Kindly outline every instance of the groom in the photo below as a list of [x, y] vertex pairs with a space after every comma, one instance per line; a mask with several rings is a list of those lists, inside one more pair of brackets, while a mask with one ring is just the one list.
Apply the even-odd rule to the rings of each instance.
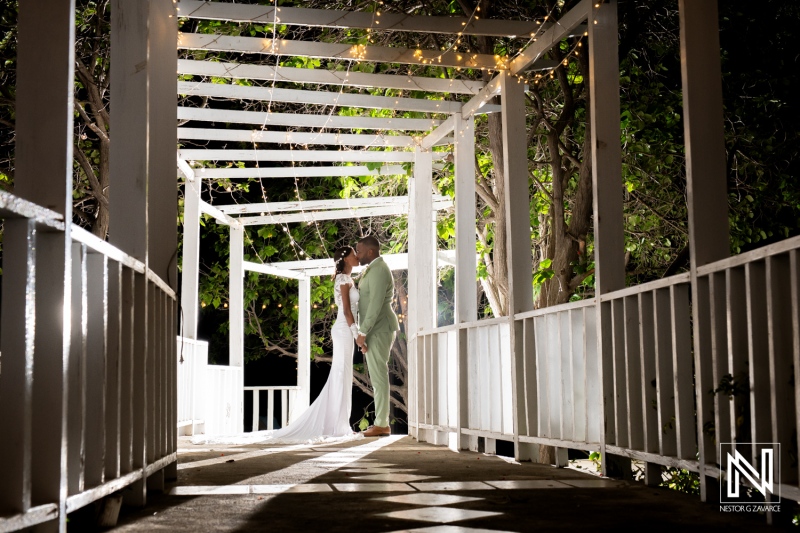
[[365, 356], [374, 393], [375, 413], [374, 424], [362, 433], [366, 437], [391, 435], [388, 418], [390, 397], [388, 364], [391, 348], [400, 325], [392, 308], [392, 301], [394, 297], [394, 284], [391, 272], [388, 266], [380, 255], [380, 243], [375, 237], [369, 236], [361, 239], [356, 246], [356, 255], [361, 265], [367, 265], [360, 278], [358, 289], [360, 294], [358, 303], [359, 323], [359, 335], [356, 341], [363, 352], [366, 347]]

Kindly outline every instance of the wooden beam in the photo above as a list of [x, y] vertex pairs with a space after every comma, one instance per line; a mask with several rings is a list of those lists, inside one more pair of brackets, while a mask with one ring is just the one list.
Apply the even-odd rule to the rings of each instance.
[[552, 26], [548, 29], [520, 54], [514, 58], [510, 65], [510, 70], [512, 74], [516, 75], [526, 70], [541, 59], [543, 55], [555, 46], [563, 39], [572, 35], [572, 31], [582, 24], [589, 17], [592, 4], [592, 0], [583, 0], [564, 15]]
[[[206, 161], [265, 161], [298, 162], [314, 161], [321, 162], [414, 162], [414, 152], [388, 151], [345, 150], [340, 151], [334, 150], [223, 150], [198, 149], [180, 149], [181, 158], [191, 161], [195, 160]], [[446, 152], [434, 152], [433, 156], [440, 160], [450, 155]]]
[[178, 5], [179, 17], [242, 22], [255, 22], [337, 28], [351, 28], [432, 33], [446, 33], [472, 35], [513, 37], [527, 37], [541, 26], [536, 21], [496, 20], [492, 19], [437, 16], [420, 16], [383, 12], [379, 15], [367, 12], [362, 12], [280, 7], [277, 14], [271, 6], [208, 2], [193, 0], [182, 0]]
[[181, 33], [178, 39], [178, 48], [182, 49], [227, 52], [307, 57], [316, 58], [420, 65], [431, 64], [436, 66], [488, 70], [501, 70], [508, 67], [507, 58], [494, 55], [453, 51], [444, 51], [356, 45], [344, 43], [327, 43], [306, 41], [278, 40], [253, 37], [231, 36], [212, 34]]
[[[178, 139], [230, 141], [277, 144], [325, 145], [340, 146], [379, 147], [414, 147], [422, 140], [407, 136], [376, 135], [364, 134], [350, 134], [307, 132], [293, 132], [250, 130], [187, 128], [186, 128], [178, 128]], [[437, 145], [448, 144], [452, 143], [452, 138], [444, 138], [437, 141]]]
[[361, 116], [318, 115], [230, 110], [186, 107], [178, 107], [178, 119], [185, 120], [246, 124], [254, 124], [264, 126], [286, 126], [303, 128], [349, 129], [372, 130], [419, 131], [426, 131], [439, 125], [442, 121], [431, 119], [388, 118]]
[[178, 82], [177, 93], [181, 95], [190, 95], [222, 98], [319, 105], [376, 109], [391, 109], [397, 111], [408, 111], [430, 113], [447, 113], [460, 112], [462, 103], [453, 101], [431, 100], [416, 98], [388, 97], [359, 94], [270, 88], [195, 82]]
[[236, 227], [230, 226], [229, 249], [229, 366], [244, 368], [244, 256], [244, 237], [245, 229], [240, 226]]
[[[321, 211], [316, 211], [278, 215], [270, 215], [250, 217], [240, 217], [236, 220], [243, 225], [266, 225], [305, 222], [317, 222], [327, 220], [335, 220], [365, 218], [376, 216], [406, 215], [410, 209], [408, 203], [388, 206], [359, 208], [355, 209], [344, 209]], [[453, 203], [449, 200], [433, 202], [433, 210], [439, 210], [451, 208]]]
[[[373, 207], [399, 205], [408, 205], [408, 196], [391, 196], [389, 197], [355, 198], [278, 202], [243, 204], [235, 205], [217, 206], [222, 213], [239, 215], [244, 214], [264, 212], [272, 214], [279, 212], [309, 210], [348, 209], [352, 207]], [[436, 195], [433, 201], [447, 201], [447, 197]]]
[[262, 264], [246, 261], [243, 263], [244, 271], [251, 271], [269, 275], [274, 275], [280, 277], [299, 280], [307, 279], [307, 276], [294, 270], [281, 268], [277, 268], [273, 265]]
[[452, 142], [453, 139], [445, 137], [450, 133], [453, 132], [456, 122], [456, 114], [452, 115], [432, 132], [422, 139], [420, 146], [425, 149], [429, 149], [434, 146], [441, 144], [446, 144], [442, 141]]
[[178, 74], [185, 74], [238, 79], [264, 80], [273, 82], [306, 83], [355, 87], [384, 88], [414, 91], [436, 92], [454, 94], [477, 94], [486, 83], [477, 81], [434, 78], [396, 74], [378, 74], [340, 70], [315, 69], [219, 62], [190, 60], [178, 60]]
[[196, 175], [201, 178], [212, 179], [285, 178], [304, 177], [323, 177], [346, 176], [351, 177], [377, 175], [406, 175], [406, 169], [401, 165], [383, 165], [377, 169], [371, 169], [365, 166], [311, 166], [239, 168], [195, 169]]
[[479, 112], [482, 108], [487, 107], [487, 103], [500, 92], [499, 76], [496, 76], [476, 95], [463, 105], [461, 113], [464, 119], [468, 118]]
[[207, 214], [211, 216], [220, 223], [232, 226], [240, 226], [240, 223], [234, 218], [221, 212], [220, 210], [204, 201], [199, 201], [199, 211], [203, 214]]

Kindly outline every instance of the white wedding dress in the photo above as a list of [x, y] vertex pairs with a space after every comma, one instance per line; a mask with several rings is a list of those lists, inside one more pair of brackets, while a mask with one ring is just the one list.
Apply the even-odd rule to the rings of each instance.
[[353, 431], [349, 422], [352, 400], [352, 382], [354, 339], [348, 326], [342, 306], [341, 286], [350, 285], [349, 293], [351, 312], [356, 318], [359, 293], [351, 277], [345, 274], [338, 274], [335, 279], [334, 290], [335, 302], [338, 310], [336, 320], [331, 330], [333, 349], [332, 364], [328, 380], [317, 398], [302, 415], [284, 428], [276, 430], [256, 431], [240, 435], [224, 436], [211, 436], [199, 435], [191, 439], [194, 444], [290, 444], [309, 443], [313, 444], [341, 442], [363, 438], [362, 434]]

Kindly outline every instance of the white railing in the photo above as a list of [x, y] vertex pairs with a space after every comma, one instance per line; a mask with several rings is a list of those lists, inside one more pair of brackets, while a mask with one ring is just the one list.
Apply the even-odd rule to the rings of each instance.
[[[208, 346], [207, 342], [177, 337], [178, 352], [177, 356], [178, 366], [178, 409], [179, 417], [178, 426], [183, 434], [230, 435], [242, 432], [243, 420], [243, 406], [242, 395], [243, 371], [241, 367], [208, 364]], [[183, 358], [181, 363], [181, 349]]]
[[[284, 428], [292, 421], [296, 419], [301, 413], [297, 412], [296, 399], [296, 394], [301, 388], [297, 386], [248, 386], [243, 388], [246, 391], [252, 391], [251, 397], [252, 405], [252, 426], [251, 431], [258, 431], [260, 427], [259, 421], [260, 417], [260, 397], [262, 391], [266, 391], [268, 400], [267, 407], [267, 423], [264, 429], [269, 430], [274, 429], [275, 406], [275, 393], [280, 392], [280, 408], [281, 420], [280, 427]], [[249, 396], [246, 392], [244, 396]]]
[[[4, 361], [0, 375], [0, 426], [15, 438], [0, 440], [0, 530], [7, 531], [31, 527], [58, 518], [128, 486], [132, 503], [144, 501], [145, 485], [163, 486], [164, 467], [171, 467], [168, 476], [175, 476], [177, 435], [176, 400], [175, 333], [177, 329], [177, 305], [175, 292], [144, 264], [80, 228], [64, 222], [60, 215], [0, 190], [0, 214], [4, 219], [2, 315], [1, 347]], [[53, 294], [70, 295], [66, 306], [62, 296], [54, 299]]]
[[[485, 438], [486, 450], [493, 449], [495, 439], [595, 451], [642, 461], [649, 467], [663, 465], [700, 473], [701, 484], [724, 475], [716, 449], [719, 442], [781, 443], [780, 491], [783, 496], [800, 502], [800, 474], [796, 456], [800, 411], [800, 287], [800, 236], [698, 268], [695, 282], [689, 272], [582, 301], [499, 318], [421, 331], [409, 341], [416, 394], [412, 394], [409, 427], [422, 440], [476, 447], [475, 437]], [[749, 459], [760, 465], [755, 448]], [[661, 481], [659, 468], [651, 479]]]
[[205, 372], [208, 354], [208, 342], [178, 337], [177, 342], [177, 379], [178, 409], [177, 424], [182, 434], [192, 435], [202, 430], [205, 423], [204, 417], [205, 413], [203, 405], [205, 390], [201, 382], [201, 374]]

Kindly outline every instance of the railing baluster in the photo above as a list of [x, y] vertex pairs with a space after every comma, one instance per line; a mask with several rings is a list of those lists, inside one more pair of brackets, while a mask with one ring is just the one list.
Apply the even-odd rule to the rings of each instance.
[[253, 389], [252, 394], [253, 415], [252, 416], [252, 427], [251, 431], [255, 432], [259, 430], [259, 407], [260, 391], [257, 389]]
[[571, 326], [569, 318], [569, 312], [560, 312], [556, 314], [559, 326], [559, 338], [560, 350], [558, 383], [560, 387], [561, 405], [561, 422], [559, 431], [561, 440], [573, 440], [573, 402], [574, 394], [572, 388], [571, 355], [572, 343]]
[[[725, 309], [726, 299], [725, 272], [717, 272], [708, 276], [709, 302], [709, 327], [710, 351], [712, 375], [711, 389], [716, 391], [728, 371], [728, 351], [727, 340], [726, 313]], [[714, 402], [705, 404], [714, 406], [714, 434], [716, 443], [731, 442], [730, 398], [725, 391], [720, 391], [714, 394]], [[707, 464], [713, 464], [717, 462], [716, 446], [706, 447], [705, 459]]]
[[84, 433], [86, 470], [84, 483], [86, 487], [93, 487], [102, 484], [104, 480], [106, 417], [107, 401], [106, 397], [107, 363], [107, 341], [106, 337], [108, 328], [108, 262], [105, 255], [97, 253], [89, 253], [86, 258], [87, 262], [86, 266], [87, 278], [90, 282], [87, 287], [87, 352], [86, 407], [86, 418]]
[[764, 260], [746, 264], [745, 270], [747, 305], [748, 337], [748, 361], [750, 388], [750, 410], [751, 438], [750, 442], [754, 443], [749, 455], [753, 465], [760, 461], [755, 443], [764, 442], [769, 442], [772, 435], [770, 423], [769, 373], [766, 350], [768, 343], [767, 310], [766, 305], [766, 277]]
[[616, 444], [621, 447], [629, 447], [627, 394], [626, 387], [627, 383], [625, 367], [625, 337], [624, 308], [622, 299], [616, 299], [611, 302], [611, 312], [613, 363], [615, 419], [616, 435]]
[[[770, 442], [781, 443], [779, 464], [784, 465], [792, 465], [793, 455], [791, 443], [798, 438], [792, 423], [796, 418], [794, 398], [794, 390], [796, 386], [793, 382], [792, 354], [793, 330], [798, 323], [792, 323], [792, 315], [790, 261], [788, 254], [781, 254], [766, 258], [767, 310], [769, 341], [768, 345], [772, 433]], [[787, 466], [779, 470], [779, 482], [796, 484], [798, 480], [797, 470]]]
[[281, 391], [281, 426], [282, 428], [286, 427], [288, 420], [287, 418], [288, 408], [287, 392], [285, 389]]
[[107, 314], [106, 365], [105, 382], [106, 386], [105, 399], [106, 404], [105, 429], [105, 480], [115, 479], [119, 476], [120, 448], [121, 364], [122, 286], [122, 267], [119, 262], [112, 260], [107, 260], [108, 270]]
[[676, 427], [678, 450], [678, 457], [685, 459], [694, 459], [696, 455], [696, 426], [693, 414], [694, 404], [693, 400], [692, 365], [692, 342], [690, 321], [689, 285], [673, 285], [670, 289], [671, 293], [673, 337], [673, 361], [675, 376], [675, 382], [674, 393], [676, 405]]
[[655, 290], [654, 322], [656, 357], [656, 377], [657, 381], [659, 445], [660, 454], [664, 456], [675, 456], [677, 452], [677, 445], [675, 427], [675, 411], [673, 367], [672, 356], [672, 319], [670, 299], [670, 290], [667, 288]]
[[34, 333], [36, 325], [36, 241], [38, 237], [34, 220], [9, 218], [4, 221], [2, 294], [2, 334], [0, 338], [0, 350], [3, 354], [0, 376], [0, 423], [4, 430], [17, 437], [0, 439], [0, 497], [0, 509], [4, 514], [24, 513], [31, 507], [31, 489], [33, 402]]
[[653, 324], [654, 319], [653, 292], [645, 292], [640, 294], [638, 299], [640, 351], [641, 357], [641, 378], [640, 383], [642, 388], [643, 430], [643, 450], [650, 453], [658, 453], [659, 443], [658, 410], [657, 412], [658, 400], [656, 382], [656, 369], [655, 340]]
[[69, 496], [83, 491], [84, 467], [84, 430], [86, 402], [85, 398], [86, 384], [86, 330], [87, 326], [86, 301], [86, 248], [83, 244], [75, 242], [72, 245], [71, 307], [72, 313], [70, 346], [67, 370], [69, 386], [67, 392], [67, 489]]
[[639, 332], [640, 328], [640, 320], [638, 306], [638, 298], [634, 296], [623, 297], [624, 317], [625, 353], [627, 386], [628, 424], [629, 448], [639, 450], [644, 449], [644, 440], [641, 371], [641, 356]]

